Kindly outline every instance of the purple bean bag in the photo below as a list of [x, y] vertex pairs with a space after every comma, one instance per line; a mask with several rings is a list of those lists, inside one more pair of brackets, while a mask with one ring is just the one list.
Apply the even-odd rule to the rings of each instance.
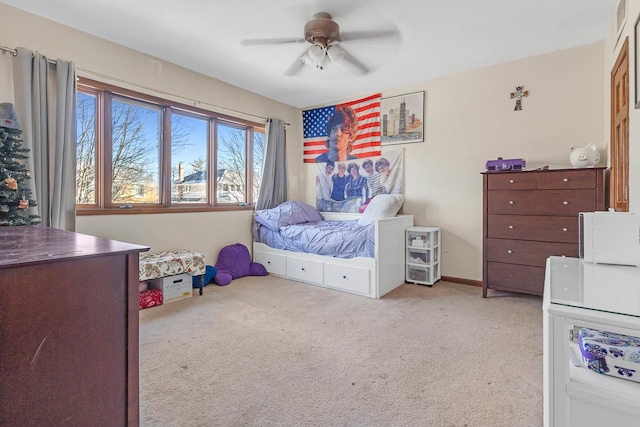
[[268, 274], [267, 270], [263, 265], [252, 261], [247, 247], [238, 243], [221, 248], [215, 265], [216, 273], [213, 280], [217, 285], [222, 286], [228, 285], [234, 279], [249, 276], [264, 276]]

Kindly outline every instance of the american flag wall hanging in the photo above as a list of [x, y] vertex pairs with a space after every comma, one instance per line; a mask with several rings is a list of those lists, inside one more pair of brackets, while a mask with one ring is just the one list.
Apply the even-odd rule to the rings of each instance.
[[[376, 94], [365, 98], [341, 104], [303, 111], [303, 141], [304, 145], [303, 158], [304, 163], [320, 163], [330, 161], [344, 161], [350, 159], [371, 157], [381, 155], [380, 101], [382, 94]], [[340, 143], [341, 138], [348, 142]]]

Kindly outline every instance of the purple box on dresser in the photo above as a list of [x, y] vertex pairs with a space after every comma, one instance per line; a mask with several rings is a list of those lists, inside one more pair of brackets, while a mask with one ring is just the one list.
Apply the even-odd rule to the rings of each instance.
[[504, 159], [500, 157], [495, 160], [490, 160], [486, 162], [486, 171], [521, 171], [525, 169], [525, 165], [526, 163], [524, 159]]

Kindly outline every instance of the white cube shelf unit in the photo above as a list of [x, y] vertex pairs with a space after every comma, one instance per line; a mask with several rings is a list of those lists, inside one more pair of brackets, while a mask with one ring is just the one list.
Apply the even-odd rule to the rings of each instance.
[[438, 227], [411, 227], [406, 229], [406, 281], [410, 283], [422, 284], [431, 286], [441, 278], [440, 260], [441, 256], [441, 229]]

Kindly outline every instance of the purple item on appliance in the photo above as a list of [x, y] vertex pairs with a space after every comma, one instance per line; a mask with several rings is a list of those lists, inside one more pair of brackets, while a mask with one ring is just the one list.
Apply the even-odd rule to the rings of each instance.
[[586, 328], [580, 328], [578, 335], [578, 344], [585, 364], [587, 368], [596, 372], [610, 376], [626, 379], [637, 382], [640, 382], [639, 374], [640, 370], [640, 338], [616, 333]]
[[496, 160], [490, 160], [486, 162], [486, 171], [520, 171], [525, 169], [525, 165], [526, 163], [524, 159], [504, 159], [500, 157]]

